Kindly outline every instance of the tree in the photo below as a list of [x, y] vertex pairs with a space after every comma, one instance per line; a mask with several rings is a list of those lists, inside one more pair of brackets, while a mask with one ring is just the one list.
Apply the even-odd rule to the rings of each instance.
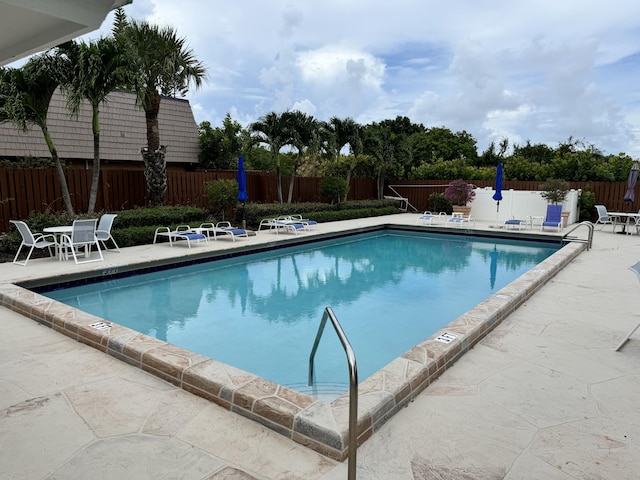
[[158, 122], [158, 116], [162, 95], [178, 95], [185, 96], [192, 81], [198, 89], [206, 77], [206, 70], [203, 64], [196, 59], [194, 52], [186, 47], [185, 38], [179, 38], [171, 27], [159, 27], [143, 21], [127, 21], [122, 12], [118, 12], [113, 32], [116, 39], [124, 48], [128, 58], [132, 78], [129, 85], [136, 93], [138, 105], [145, 111], [147, 133], [147, 144], [141, 151], [145, 166], [145, 175], [150, 203], [155, 206], [163, 204], [166, 187], [166, 163], [165, 159], [166, 147], [161, 145]]
[[403, 136], [394, 133], [389, 123], [382, 122], [372, 124], [367, 127], [364, 151], [374, 159], [378, 198], [382, 199], [384, 191], [384, 183], [388, 173], [399, 166], [400, 158], [408, 156], [408, 151]]
[[199, 137], [200, 149], [199, 158], [200, 164], [203, 168], [224, 169], [228, 169], [233, 168], [238, 157], [242, 152], [242, 127], [237, 121], [233, 121], [229, 113], [227, 113], [223, 122], [223, 127], [212, 128], [210, 123], [205, 121], [200, 124], [199, 129]]
[[270, 112], [251, 125], [250, 129], [257, 134], [257, 141], [268, 144], [271, 155], [273, 164], [276, 170], [278, 199], [280, 203], [283, 203], [282, 176], [282, 168], [279, 155], [280, 150], [285, 146], [293, 143], [293, 134], [291, 126], [291, 112], [285, 112], [278, 114], [274, 112]]
[[362, 126], [356, 123], [354, 123], [349, 140], [351, 155], [347, 160], [347, 168], [346, 181], [347, 189], [344, 194], [344, 201], [346, 201], [349, 187], [352, 175], [357, 166], [364, 151], [364, 130]]
[[93, 158], [93, 167], [91, 188], [87, 212], [93, 214], [95, 207], [100, 171], [100, 104], [106, 102], [108, 95], [116, 90], [126, 83], [127, 61], [117, 42], [112, 38], [102, 38], [94, 42], [89, 43], [70, 41], [57, 48], [59, 72], [62, 90], [67, 94], [67, 104], [72, 113], [77, 116], [83, 100], [87, 100], [92, 108]]
[[319, 147], [319, 130], [318, 123], [313, 116], [298, 111], [290, 112], [289, 120], [292, 136], [292, 146], [296, 149], [297, 153], [295, 158], [291, 175], [287, 203], [291, 203], [292, 200], [295, 176], [298, 169], [304, 162], [307, 156], [310, 152], [317, 151]]
[[0, 70], [0, 121], [11, 121], [20, 131], [27, 131], [30, 126], [35, 125], [41, 129], [49, 151], [54, 162], [66, 210], [70, 214], [74, 213], [63, 167], [52, 138], [48, 129], [47, 118], [50, 102], [53, 94], [60, 84], [55, 75], [55, 58], [46, 54], [31, 57], [21, 69], [8, 68]]

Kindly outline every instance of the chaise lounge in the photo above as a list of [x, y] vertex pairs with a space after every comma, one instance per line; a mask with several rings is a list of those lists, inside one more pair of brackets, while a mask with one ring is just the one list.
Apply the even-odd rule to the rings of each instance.
[[157, 240], [162, 237], [168, 238], [169, 243], [172, 248], [173, 242], [177, 240], [186, 240], [189, 249], [191, 246], [191, 242], [195, 241], [199, 242], [203, 240], [207, 241], [208, 237], [202, 233], [195, 231], [188, 226], [190, 225], [179, 225], [173, 231], [168, 227], [158, 227], [155, 232], [154, 237], [153, 244], [156, 244]]

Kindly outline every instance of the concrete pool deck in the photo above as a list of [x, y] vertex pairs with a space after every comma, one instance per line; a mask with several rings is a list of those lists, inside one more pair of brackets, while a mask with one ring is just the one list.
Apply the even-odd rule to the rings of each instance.
[[[380, 429], [358, 449], [358, 479], [485, 478], [636, 478], [640, 459], [640, 415], [636, 404], [640, 396], [640, 334], [632, 338], [619, 353], [613, 349], [638, 320], [634, 306], [640, 284], [627, 267], [637, 261], [640, 237], [617, 235], [596, 230], [593, 249], [583, 253], [546, 285]], [[0, 329], [0, 478], [89, 478], [326, 479], [346, 479], [346, 465], [323, 456], [257, 424], [2, 307]], [[0, 281], [6, 283], [49, 273], [96, 268], [96, 264], [77, 265], [44, 259], [22, 266], [0, 264]], [[150, 258], [188, 254], [186, 245], [157, 245], [123, 249], [121, 254], [106, 252], [104, 267]], [[321, 230], [389, 222], [415, 224], [417, 217], [410, 214], [317, 226]], [[214, 244], [190, 249], [224, 249], [243, 243], [220, 239]], [[261, 234], [247, 243], [272, 242], [276, 235]], [[490, 228], [490, 224], [478, 223], [477, 228]]]

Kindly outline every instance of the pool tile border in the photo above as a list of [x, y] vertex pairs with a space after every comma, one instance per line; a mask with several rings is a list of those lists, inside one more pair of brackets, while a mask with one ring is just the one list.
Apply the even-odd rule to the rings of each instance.
[[[0, 304], [91, 347], [95, 348], [190, 392], [255, 421], [291, 439], [333, 459], [344, 460], [348, 452], [348, 392], [330, 404], [274, 383], [242, 370], [145, 335], [67, 306], [14, 284], [0, 284]], [[587, 247], [583, 243], [569, 243], [532, 269], [459, 317], [447, 326], [391, 362], [359, 384], [358, 445], [362, 444], [391, 417], [410, 402], [509, 315]], [[446, 332], [457, 336], [449, 344], [435, 340]]]

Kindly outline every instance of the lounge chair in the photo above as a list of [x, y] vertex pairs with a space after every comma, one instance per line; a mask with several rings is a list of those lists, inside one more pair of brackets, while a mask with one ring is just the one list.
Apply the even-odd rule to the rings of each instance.
[[[68, 258], [69, 254], [73, 257], [76, 264], [93, 262], [104, 261], [99, 242], [96, 235], [96, 231], [97, 219], [78, 219], [73, 222], [71, 233], [61, 235], [60, 240], [60, 244], [61, 254]], [[85, 251], [84, 255], [87, 260], [79, 261], [78, 256], [83, 246]], [[91, 251], [94, 244], [98, 254], [98, 258], [91, 258]]]
[[541, 224], [540, 228], [541, 232], [545, 228], [556, 228], [558, 232], [561, 231], [562, 223], [561, 213], [562, 211], [562, 205], [556, 204], [548, 205], [545, 220]]
[[170, 246], [172, 247], [175, 240], [186, 240], [189, 249], [191, 247], [191, 242], [195, 241], [199, 242], [203, 240], [207, 241], [208, 237], [201, 232], [195, 231], [188, 226], [190, 225], [179, 225], [173, 231], [168, 227], [158, 227], [155, 232], [153, 243], [155, 244], [160, 237], [164, 237], [168, 238]]
[[216, 224], [210, 223], [202, 223], [199, 228], [195, 230], [201, 233], [206, 233], [209, 237], [212, 233], [215, 241], [217, 241], [218, 235], [225, 236], [232, 239], [234, 243], [237, 237], [243, 237], [248, 238], [248, 232], [244, 229], [232, 227], [229, 221], [223, 221]]
[[601, 224], [601, 230], [606, 224], [612, 225], [612, 229], [616, 228], [615, 227], [615, 218], [610, 216], [609, 215], [605, 206], [606, 205], [595, 205], [598, 215], [598, 219], [596, 220], [595, 225]]
[[417, 218], [417, 223], [421, 223], [427, 225], [432, 225], [436, 223], [440, 223], [446, 219], [446, 213], [442, 212], [438, 213], [433, 213], [429, 211], [425, 211], [425, 212]]
[[[13, 263], [18, 265], [25, 266], [30, 258], [32, 253], [35, 248], [42, 249], [47, 248], [50, 256], [54, 256], [54, 251], [58, 248], [58, 244], [54, 235], [50, 234], [32, 233], [30, 229], [24, 221], [10, 220], [10, 223], [13, 223], [22, 237], [22, 241], [14, 258]], [[30, 247], [24, 262], [17, 261], [23, 247]], [[53, 252], [51, 247], [55, 247]]]
[[316, 226], [318, 222], [314, 220], [303, 218], [303, 216], [298, 214], [299, 215], [291, 215], [290, 214], [289, 219], [295, 222], [299, 222], [306, 226], [307, 231], [308, 230], [312, 229], [312, 227]]
[[[619, 351], [622, 347], [636, 331], [640, 327], [640, 323], [638, 323], [621, 342], [616, 348], [615, 351]], [[630, 270], [635, 273], [639, 280], [640, 280], [640, 262], [635, 262], [637, 263], [629, 267]]]
[[463, 224], [468, 223], [473, 223], [475, 227], [475, 220], [470, 213], [468, 216], [466, 216], [459, 214], [453, 216], [447, 220], [447, 223], [450, 223], [460, 228]]
[[282, 230], [296, 234], [300, 231], [309, 230], [311, 225], [307, 222], [313, 222], [314, 226], [317, 222], [304, 219], [299, 219], [288, 216], [279, 216], [281, 217], [267, 218], [261, 220], [258, 231], [261, 231], [263, 227], [276, 232], [277, 235]]
[[518, 219], [509, 219], [504, 222], [504, 227], [505, 229], [512, 228], [516, 228], [521, 231], [522, 226], [526, 224], [526, 221]]
[[298, 234], [298, 232], [305, 231], [310, 229], [309, 224], [301, 220], [295, 219], [290, 216], [281, 216], [276, 219], [276, 233], [279, 233], [280, 230], [287, 232]]
[[116, 242], [111, 233], [111, 229], [115, 218], [118, 214], [103, 214], [101, 217], [97, 227], [96, 234], [97, 239], [102, 244], [104, 251], [108, 250], [106, 243], [107, 241], [111, 240], [117, 251], [120, 252], [119, 248]]

